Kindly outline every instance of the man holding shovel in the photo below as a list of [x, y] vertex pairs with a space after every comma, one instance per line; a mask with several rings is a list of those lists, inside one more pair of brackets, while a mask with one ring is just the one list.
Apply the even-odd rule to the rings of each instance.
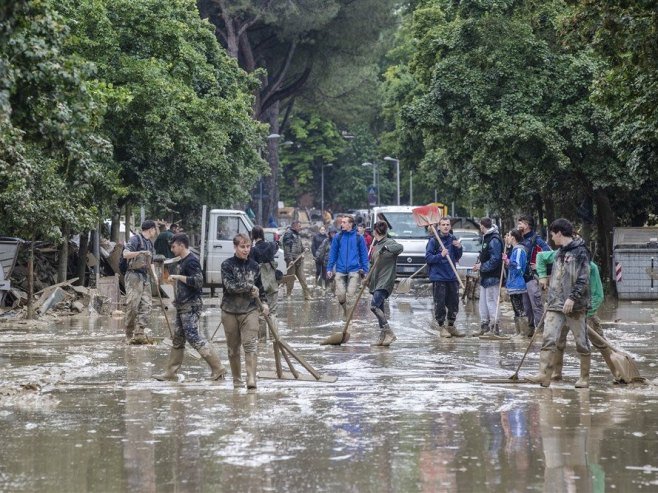
[[285, 260], [287, 265], [287, 273], [286, 277], [289, 279], [286, 284], [287, 290], [287, 296], [290, 297], [293, 289], [295, 276], [298, 279], [303, 291], [305, 300], [308, 301], [312, 299], [310, 291], [307, 285], [304, 271], [303, 256], [305, 249], [302, 243], [302, 239], [299, 233], [302, 229], [300, 221], [295, 220], [287, 230], [282, 239]]
[[256, 389], [257, 356], [258, 342], [259, 316], [258, 307], [255, 298], [259, 298], [262, 304], [262, 311], [265, 316], [269, 314], [266, 294], [261, 281], [260, 268], [257, 262], [249, 258], [251, 247], [251, 241], [249, 237], [243, 234], [237, 234], [233, 240], [235, 255], [222, 263], [221, 269], [223, 288], [223, 295], [221, 305], [222, 317], [228, 350], [228, 354], [234, 388], [238, 388], [242, 385], [241, 374], [241, 361], [240, 348], [244, 348], [247, 379], [247, 389]]
[[177, 267], [177, 273], [169, 275], [169, 282], [174, 283], [175, 298], [174, 303], [176, 309], [175, 328], [169, 357], [165, 372], [153, 377], [158, 380], [176, 380], [176, 374], [183, 362], [186, 341], [201, 355], [211, 368], [210, 380], [217, 380], [225, 377], [226, 371], [217, 353], [209, 342], [200, 335], [198, 330], [200, 314], [203, 306], [202, 300], [203, 276], [202, 269], [198, 259], [189, 249], [189, 237], [183, 233], [177, 233], [171, 239], [171, 249], [175, 256], [181, 257]]
[[350, 216], [344, 216], [341, 220], [341, 231], [332, 241], [327, 268], [327, 279], [334, 277], [334, 268], [336, 269], [335, 276], [335, 284], [336, 294], [343, 313], [343, 318], [347, 319], [347, 294], [351, 297], [355, 295], [360, 279], [364, 277], [369, 270], [368, 255], [364, 238], [356, 232], [354, 219]]
[[378, 320], [380, 331], [379, 337], [374, 346], [390, 346], [397, 338], [387, 322], [384, 310], [384, 303], [393, 290], [396, 277], [396, 263], [398, 255], [403, 251], [403, 246], [388, 236], [388, 224], [384, 221], [378, 221], [374, 227], [374, 241], [372, 245], [373, 270], [370, 276], [368, 289], [372, 295], [370, 310], [374, 313]]
[[[425, 261], [429, 267], [429, 280], [432, 281], [434, 309], [433, 313], [435, 322], [438, 324], [440, 336], [445, 338], [454, 337], [462, 337], [465, 335], [457, 331], [454, 325], [459, 309], [459, 286], [457, 277], [452, 268], [447, 257], [450, 256], [454, 266], [462, 256], [462, 246], [459, 240], [450, 233], [451, 221], [449, 217], [442, 217], [439, 222], [438, 228], [440, 243], [435, 236], [431, 236], [426, 246]], [[448, 322], [447, 330], [444, 326], [447, 311]]]
[[559, 248], [553, 266], [553, 270], [548, 289], [547, 305], [544, 323], [543, 343], [540, 353], [540, 366], [538, 374], [527, 379], [532, 382], [539, 383], [544, 387], [550, 386], [558, 343], [563, 327], [566, 325], [573, 335], [580, 358], [580, 379], [575, 383], [576, 388], [588, 388], [591, 357], [586, 322], [586, 313], [590, 304], [590, 254], [582, 239], [573, 239], [573, 226], [568, 220], [561, 218], [554, 221], [549, 228], [551, 238]]

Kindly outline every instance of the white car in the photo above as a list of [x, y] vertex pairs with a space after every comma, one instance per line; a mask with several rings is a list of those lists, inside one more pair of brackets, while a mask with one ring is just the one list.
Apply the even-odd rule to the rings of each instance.
[[453, 234], [461, 241], [463, 252], [461, 258], [456, 266], [461, 276], [465, 276], [471, 273], [473, 267], [477, 261], [481, 249], [482, 239], [478, 231], [472, 230], [453, 230]]

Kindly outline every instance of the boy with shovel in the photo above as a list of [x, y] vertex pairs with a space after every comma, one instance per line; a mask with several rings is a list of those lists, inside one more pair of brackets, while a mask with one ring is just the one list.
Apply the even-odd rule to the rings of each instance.
[[203, 303], [201, 298], [203, 283], [203, 274], [198, 258], [189, 249], [189, 237], [183, 233], [177, 233], [172, 238], [171, 249], [175, 256], [180, 256], [180, 261], [177, 267], [177, 273], [169, 276], [169, 282], [174, 283], [175, 298], [174, 303], [176, 309], [175, 328], [169, 357], [165, 372], [154, 376], [158, 380], [176, 380], [176, 374], [183, 362], [186, 341], [201, 355], [211, 368], [210, 380], [216, 380], [224, 378], [226, 371], [217, 353], [209, 342], [200, 335], [198, 330], [200, 314], [202, 310]]

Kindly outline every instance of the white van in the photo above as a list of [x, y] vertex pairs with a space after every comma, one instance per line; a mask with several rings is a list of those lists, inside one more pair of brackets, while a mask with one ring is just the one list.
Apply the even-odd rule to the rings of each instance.
[[[383, 206], [373, 208], [370, 217], [370, 228], [372, 229], [375, 223], [381, 220], [386, 220], [389, 224], [389, 235], [405, 248], [397, 260], [397, 277], [408, 277], [425, 264], [425, 250], [429, 238], [425, 228], [417, 226], [412, 211], [416, 206]], [[415, 277], [427, 277], [426, 268]]]

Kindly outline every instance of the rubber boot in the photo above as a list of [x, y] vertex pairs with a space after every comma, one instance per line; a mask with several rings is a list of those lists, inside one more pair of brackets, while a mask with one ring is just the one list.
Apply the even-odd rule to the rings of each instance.
[[530, 338], [532, 338], [534, 335], [535, 331], [535, 327], [532, 325], [528, 325], [527, 337]]
[[393, 331], [390, 328], [388, 324], [384, 327], [385, 330], [384, 339], [381, 345], [387, 347], [390, 346], [397, 338]]
[[386, 330], [385, 327], [380, 327], [380, 332], [378, 338], [375, 342], [370, 345], [374, 346], [382, 346], [385, 339], [386, 334]]
[[563, 363], [564, 353], [564, 349], [559, 348], [555, 351], [554, 362], [554, 367], [552, 375], [552, 381], [561, 381], [563, 377], [562, 378]]
[[488, 332], [490, 329], [489, 325], [489, 321], [482, 321], [480, 326], [480, 330], [478, 333], [474, 333], [473, 336], [476, 337], [481, 336]]
[[580, 355], [580, 377], [575, 384], [575, 388], [589, 388], [589, 379], [591, 360], [591, 355]]
[[210, 380], [214, 380], [223, 379], [226, 373], [226, 369], [223, 365], [219, 356], [215, 350], [207, 345], [198, 350], [199, 353], [208, 364], [211, 369], [211, 374], [209, 378]]
[[519, 340], [517, 339], [525, 338], [525, 328], [522, 319], [519, 317], [514, 317], [514, 325], [515, 333], [513, 337], [513, 338]]
[[156, 375], [153, 375], [153, 378], [160, 381], [169, 381], [178, 380], [176, 375], [182, 364], [184, 356], [184, 348], [176, 349], [178, 348], [171, 348], [166, 368], [164, 373]]
[[493, 324], [492, 325], [490, 329], [492, 334], [496, 336], [500, 336], [500, 328], [498, 322], [497, 322]]
[[251, 352], [249, 353], [245, 353], [245, 364], [247, 376], [247, 389], [256, 389], [257, 385], [256, 383], [257, 363], [257, 352]]
[[241, 364], [240, 355], [239, 351], [234, 355], [229, 355], [229, 363], [233, 380], [233, 388], [240, 388], [243, 386], [243, 382], [241, 379]]
[[443, 324], [439, 323], [439, 336], [442, 338], [448, 338], [452, 337], [449, 331], [445, 328]]
[[540, 353], [540, 365], [538, 374], [533, 376], [527, 377], [527, 380], [534, 383], [539, 383], [543, 387], [548, 387], [550, 386], [553, 368], [554, 352], [547, 350], [542, 350]]
[[454, 321], [449, 321], [447, 327], [447, 331], [450, 335], [450, 336], [459, 338], [461, 337], [465, 337], [465, 334], [458, 331], [454, 325]]
[[130, 342], [132, 339], [134, 332], [135, 329], [134, 326], [132, 327], [126, 327], [125, 330], [126, 339], [126, 343], [130, 344]]

